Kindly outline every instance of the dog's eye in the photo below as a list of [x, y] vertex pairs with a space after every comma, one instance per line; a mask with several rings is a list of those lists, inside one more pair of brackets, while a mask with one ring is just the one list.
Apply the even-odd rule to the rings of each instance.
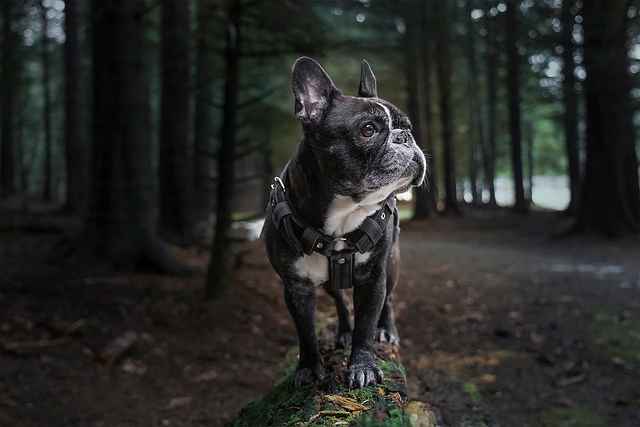
[[370, 138], [377, 132], [377, 130], [374, 124], [370, 123], [367, 123], [361, 127], [361, 133], [363, 137]]

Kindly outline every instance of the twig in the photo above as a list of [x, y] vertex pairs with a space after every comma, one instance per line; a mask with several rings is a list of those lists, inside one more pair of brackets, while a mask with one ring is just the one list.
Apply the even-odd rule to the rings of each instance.
[[31, 341], [14, 342], [2, 343], [2, 347], [4, 351], [15, 354], [21, 355], [31, 353], [31, 352], [51, 347], [59, 346], [69, 341], [69, 337], [63, 337], [55, 339], [47, 340], [47, 339]]

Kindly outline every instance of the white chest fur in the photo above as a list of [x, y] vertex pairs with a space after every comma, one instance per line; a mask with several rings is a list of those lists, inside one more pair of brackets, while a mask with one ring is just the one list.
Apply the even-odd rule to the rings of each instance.
[[[323, 230], [325, 234], [336, 237], [342, 236], [354, 230], [361, 225], [365, 218], [371, 215], [380, 209], [380, 205], [396, 187], [397, 183], [384, 187], [372, 193], [359, 203], [354, 202], [351, 197], [341, 196], [335, 197], [328, 209]], [[317, 286], [328, 281], [329, 270], [328, 261], [325, 256], [316, 253], [309, 255], [304, 255], [295, 261], [294, 268], [297, 275], [302, 278], [307, 279]], [[367, 262], [371, 253], [355, 253], [355, 264], [358, 265]], [[340, 242], [336, 248], [340, 250]]]

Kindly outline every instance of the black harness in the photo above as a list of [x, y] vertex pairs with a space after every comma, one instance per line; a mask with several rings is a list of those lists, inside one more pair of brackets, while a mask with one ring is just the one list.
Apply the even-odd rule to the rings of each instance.
[[[305, 254], [310, 255], [315, 252], [328, 258], [329, 264], [329, 282], [331, 287], [335, 289], [347, 289], [353, 287], [353, 276], [355, 253], [365, 253], [371, 250], [384, 235], [388, 222], [393, 218], [397, 229], [399, 219], [395, 194], [391, 194], [383, 203], [381, 208], [366, 218], [358, 228], [343, 236], [336, 238], [325, 234], [310, 226], [298, 216], [294, 212], [287, 196], [283, 180], [279, 177], [275, 177], [271, 186], [270, 199], [267, 214], [271, 219], [285, 241], [301, 256]], [[343, 248], [338, 250], [339, 242]]]

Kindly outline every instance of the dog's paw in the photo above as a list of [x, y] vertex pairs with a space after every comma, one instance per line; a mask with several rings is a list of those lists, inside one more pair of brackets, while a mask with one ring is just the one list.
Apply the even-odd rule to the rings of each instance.
[[347, 380], [349, 388], [362, 388], [368, 386], [382, 383], [383, 379], [383, 373], [379, 367], [377, 366], [372, 356], [369, 360], [353, 363], [349, 367], [347, 373]]
[[376, 334], [376, 340], [381, 343], [388, 343], [392, 345], [399, 345], [400, 339], [397, 331], [393, 329], [379, 328]]
[[352, 333], [349, 331], [345, 332], [338, 333], [336, 337], [336, 342], [335, 344], [337, 349], [346, 349], [350, 344], [351, 346], [352, 338]]
[[302, 387], [313, 384], [320, 381], [324, 378], [324, 370], [321, 365], [317, 365], [317, 366], [313, 368], [303, 367], [298, 366], [295, 372], [294, 377], [294, 385], [297, 387]]

